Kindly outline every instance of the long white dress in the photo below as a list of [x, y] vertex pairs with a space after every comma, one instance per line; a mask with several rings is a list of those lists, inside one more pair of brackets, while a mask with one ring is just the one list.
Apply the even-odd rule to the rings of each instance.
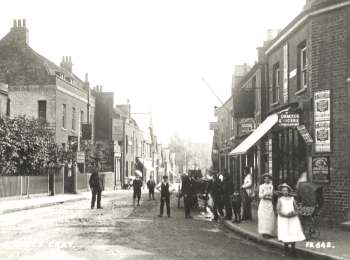
[[[259, 195], [260, 201], [258, 209], [258, 231], [261, 235], [262, 234], [274, 235], [275, 227], [276, 220], [273, 208], [272, 200], [273, 190], [273, 185], [264, 183], [259, 186]], [[271, 199], [263, 199], [266, 195], [270, 196]]]
[[[305, 240], [305, 236], [303, 232], [301, 224], [298, 216], [296, 216], [289, 218], [283, 217], [279, 215], [278, 216], [278, 222], [277, 220], [278, 228], [278, 240], [279, 240], [286, 243], [296, 242]], [[294, 197], [290, 197], [284, 196], [278, 199], [280, 200], [278, 201], [280, 208], [281, 213], [286, 214], [288, 214], [294, 211]]]

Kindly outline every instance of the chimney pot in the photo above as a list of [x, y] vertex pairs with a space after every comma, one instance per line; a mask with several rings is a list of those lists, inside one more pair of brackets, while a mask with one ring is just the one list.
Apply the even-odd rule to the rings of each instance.
[[88, 82], [88, 73], [85, 73], [85, 82]]
[[17, 20], [14, 19], [13, 22], [13, 28], [17, 28]]
[[18, 18], [18, 27], [21, 28], [22, 27], [21, 22], [20, 18], [19, 20]]
[[23, 19], [22, 23], [24, 28], [26, 27], [26, 19]]

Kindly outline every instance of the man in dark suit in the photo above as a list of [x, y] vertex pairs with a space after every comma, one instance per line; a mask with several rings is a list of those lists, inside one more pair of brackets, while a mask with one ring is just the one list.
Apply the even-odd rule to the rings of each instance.
[[213, 207], [214, 221], [217, 221], [219, 216], [218, 212], [218, 210], [221, 216], [223, 213], [221, 208], [221, 204], [222, 190], [222, 183], [218, 175], [219, 174], [214, 174], [212, 179], [209, 184], [208, 191], [210, 194], [213, 200]]
[[232, 210], [231, 199], [233, 192], [233, 180], [226, 170], [224, 171], [223, 180], [223, 201], [225, 209], [225, 219], [227, 220], [231, 220], [232, 218]]
[[132, 186], [133, 184], [133, 205], [135, 205], [135, 201], [137, 197], [137, 206], [140, 206], [140, 202], [142, 189], [142, 181], [138, 175], [136, 175], [135, 181], [134, 179]]
[[163, 215], [164, 205], [166, 204], [167, 215], [169, 218], [171, 217], [170, 212], [170, 197], [172, 190], [169, 183], [168, 182], [168, 176], [163, 176], [163, 180], [161, 183], [157, 185], [157, 189], [160, 193], [161, 204], [160, 205], [160, 212], [159, 217], [162, 217]]
[[182, 181], [181, 194], [184, 198], [184, 202], [185, 216], [186, 219], [192, 218], [191, 213], [191, 209], [193, 205], [194, 201], [194, 193], [193, 180], [191, 176], [185, 175]]
[[93, 164], [92, 173], [89, 180], [89, 184], [92, 194], [91, 205], [91, 209], [93, 209], [95, 205], [96, 198], [97, 196], [97, 207], [98, 209], [102, 209], [101, 204], [101, 198], [102, 192], [104, 189], [104, 185], [103, 180], [99, 174], [99, 164], [100, 163], [96, 162]]

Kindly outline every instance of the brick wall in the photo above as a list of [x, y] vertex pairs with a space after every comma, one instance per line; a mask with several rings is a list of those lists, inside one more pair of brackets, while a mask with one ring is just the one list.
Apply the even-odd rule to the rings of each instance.
[[350, 143], [350, 127], [349, 84], [347, 81], [350, 75], [350, 12], [350, 8], [346, 7], [335, 11], [329, 12], [313, 18], [312, 23], [311, 43], [312, 49], [311, 64], [311, 82], [313, 91], [327, 89], [331, 89], [332, 135], [331, 139], [333, 151], [330, 155], [331, 163], [331, 181], [329, 185], [325, 185], [325, 195], [324, 214], [329, 220], [338, 221], [343, 221], [350, 210], [350, 151], [349, 147]]

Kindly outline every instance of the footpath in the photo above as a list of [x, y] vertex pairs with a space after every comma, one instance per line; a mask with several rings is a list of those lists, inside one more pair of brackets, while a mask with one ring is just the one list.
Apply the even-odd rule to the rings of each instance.
[[[311, 259], [334, 259], [339, 260], [350, 259], [350, 231], [343, 230], [339, 227], [332, 227], [320, 226], [320, 235], [317, 239], [313, 238], [307, 241], [299, 242], [296, 244], [297, 254], [301, 256], [308, 257]], [[253, 210], [253, 221], [244, 221], [238, 224], [231, 222], [233, 221], [223, 220], [223, 224], [229, 229], [250, 240], [270, 247], [274, 247], [283, 250], [283, 243], [278, 241], [276, 237], [269, 239], [263, 238], [257, 231], [257, 214], [256, 210]]]
[[[51, 206], [64, 203], [90, 199], [91, 197], [91, 192], [86, 191], [80, 192], [76, 194], [60, 194], [52, 196], [46, 195], [30, 195], [30, 197], [25, 196], [21, 197], [16, 197], [0, 198], [0, 214], [12, 213], [13, 212], [38, 208]], [[114, 196], [118, 192], [123, 192], [120, 190], [110, 190], [102, 192], [102, 197]]]

